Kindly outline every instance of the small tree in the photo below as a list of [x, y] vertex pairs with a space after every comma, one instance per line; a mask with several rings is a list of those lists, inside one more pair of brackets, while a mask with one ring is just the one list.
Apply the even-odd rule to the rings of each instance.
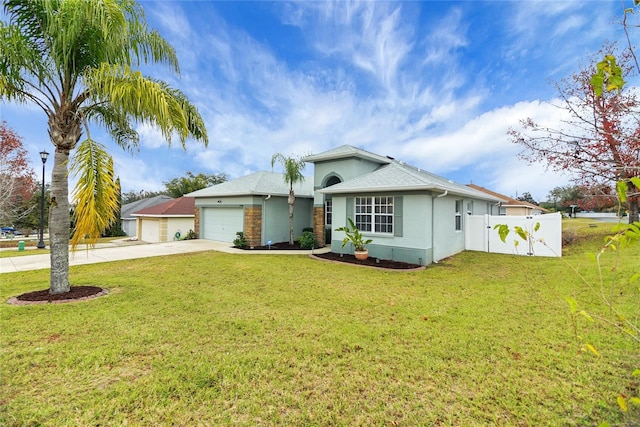
[[22, 140], [3, 120], [0, 124], [0, 224], [5, 225], [16, 225], [22, 219], [29, 215], [36, 207], [30, 202], [33, 198], [37, 188], [34, 171], [29, 165], [27, 158], [27, 152], [23, 146]]
[[534, 205], [538, 205], [538, 202], [533, 199], [532, 195], [528, 192], [524, 192], [522, 195], [517, 197], [516, 200], [523, 201], [530, 203]]
[[552, 169], [572, 173], [577, 184], [588, 187], [606, 185], [613, 189], [618, 182], [624, 182], [627, 187], [626, 209], [629, 213], [629, 224], [638, 221], [639, 197], [638, 189], [629, 178], [636, 176], [640, 170], [640, 124], [637, 119], [640, 109], [640, 101], [634, 88], [625, 88], [621, 76], [633, 72], [631, 52], [627, 50], [620, 55], [617, 63], [613, 47], [605, 47], [599, 57], [606, 59], [598, 62], [594, 59], [591, 64], [557, 86], [563, 109], [569, 113], [571, 118], [560, 128], [552, 128], [542, 123], [536, 123], [531, 118], [521, 122], [521, 129], [510, 129], [509, 134], [514, 142], [524, 147], [520, 157], [532, 163], [544, 162]]
[[272, 157], [271, 163], [273, 167], [276, 162], [280, 162], [284, 168], [284, 181], [289, 184], [289, 194], [288, 198], [289, 210], [289, 221], [290, 229], [289, 244], [293, 246], [294, 240], [294, 210], [295, 196], [293, 186], [296, 183], [304, 181], [304, 177], [302, 171], [305, 167], [305, 163], [301, 158], [287, 157], [279, 153], [275, 153]]
[[225, 182], [227, 179], [227, 174], [208, 174], [200, 173], [196, 175], [189, 171], [186, 171], [187, 176], [176, 178], [164, 183], [166, 189], [166, 193], [172, 197], [178, 198], [184, 195], [207, 187]]

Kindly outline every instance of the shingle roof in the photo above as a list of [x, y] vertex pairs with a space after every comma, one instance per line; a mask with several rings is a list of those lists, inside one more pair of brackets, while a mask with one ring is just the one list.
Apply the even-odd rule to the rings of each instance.
[[173, 199], [172, 197], [165, 195], [159, 195], [152, 197], [143, 199], [123, 205], [121, 209], [121, 218], [123, 219], [132, 218], [132, 213], [153, 206], [160, 204]]
[[469, 184], [466, 186], [488, 194], [500, 199], [503, 203], [502, 202], [502, 206], [522, 207], [528, 207], [533, 209], [537, 209], [544, 212], [548, 212], [548, 210], [536, 205], [525, 201], [521, 201], [499, 193], [493, 191], [481, 186], [474, 184]]
[[[289, 185], [285, 182], [283, 173], [263, 171], [259, 171], [248, 175], [187, 194], [190, 197], [215, 197], [230, 196], [259, 195], [288, 196], [289, 192]], [[296, 197], [305, 198], [313, 198], [313, 177], [305, 177], [303, 182], [294, 184], [293, 188]]]
[[167, 202], [150, 207], [134, 212], [133, 216], [195, 216], [195, 199], [191, 197], [186, 197], [184, 196], [177, 199], [173, 199]]
[[389, 164], [393, 159], [363, 150], [350, 145], [343, 145], [333, 149], [317, 154], [303, 157], [303, 161], [311, 163], [352, 157], [365, 159], [380, 163], [381, 164]]
[[353, 193], [365, 193], [387, 191], [416, 191], [414, 190], [448, 192], [452, 194], [466, 196], [484, 200], [499, 201], [499, 199], [445, 178], [398, 161], [393, 160], [388, 164], [382, 166], [371, 172], [321, 190], [319, 191], [326, 194]]

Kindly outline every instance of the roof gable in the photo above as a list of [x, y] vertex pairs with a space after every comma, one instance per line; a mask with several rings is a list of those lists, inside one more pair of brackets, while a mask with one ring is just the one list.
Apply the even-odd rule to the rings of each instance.
[[123, 205], [121, 209], [121, 218], [130, 218], [133, 213], [140, 210], [166, 202], [173, 199], [172, 197], [165, 195], [159, 195], [157, 196], [151, 197], [139, 200]]
[[521, 201], [499, 193], [495, 192], [484, 187], [473, 184], [468, 184], [467, 186], [474, 189], [491, 195], [500, 199], [502, 203], [502, 206], [519, 207], [527, 207], [532, 209], [536, 209], [544, 212], [548, 212], [548, 210], [539, 206], [525, 201]]
[[358, 158], [367, 160], [381, 164], [390, 164], [394, 159], [363, 150], [350, 145], [343, 145], [318, 154], [314, 154], [303, 157], [303, 161], [310, 163], [348, 158]]
[[192, 197], [186, 197], [184, 196], [177, 199], [173, 199], [167, 202], [140, 210], [133, 213], [134, 216], [195, 216], [195, 199]]
[[374, 171], [321, 190], [322, 193], [332, 194], [345, 193], [365, 193], [387, 191], [414, 191], [418, 190], [447, 192], [456, 195], [466, 196], [489, 201], [500, 201], [497, 198], [470, 188], [464, 185], [426, 171], [410, 166], [398, 161], [393, 160], [388, 164], [382, 166]]
[[[187, 196], [196, 198], [201, 197], [241, 196], [252, 195], [266, 196], [268, 195], [277, 196], [288, 196], [289, 192], [289, 186], [284, 179], [284, 174], [275, 172], [259, 171], [248, 175], [187, 194]], [[296, 197], [305, 198], [313, 198], [313, 177], [305, 177], [304, 181], [294, 184], [293, 188]]]

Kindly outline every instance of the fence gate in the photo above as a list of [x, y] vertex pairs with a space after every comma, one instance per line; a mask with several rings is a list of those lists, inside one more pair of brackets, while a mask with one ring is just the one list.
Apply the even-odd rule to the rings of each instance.
[[[469, 250], [496, 253], [537, 256], [560, 257], [562, 252], [562, 218], [560, 213], [531, 216], [505, 216], [473, 215], [467, 217], [465, 237], [465, 249]], [[500, 239], [498, 231], [493, 229], [496, 224], [506, 224], [511, 231], [504, 242]], [[513, 230], [517, 225], [532, 234], [534, 238], [527, 241], [522, 240]], [[539, 224], [539, 229], [534, 231], [536, 224]], [[519, 242], [516, 247], [515, 241]]]

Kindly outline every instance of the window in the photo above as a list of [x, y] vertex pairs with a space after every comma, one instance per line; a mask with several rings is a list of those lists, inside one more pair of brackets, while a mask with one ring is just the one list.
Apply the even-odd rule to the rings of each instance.
[[457, 231], [461, 231], [462, 229], [462, 211], [463, 201], [461, 200], [456, 200], [455, 203], [455, 230]]
[[467, 214], [472, 215], [473, 213], [474, 202], [472, 201], [468, 201], [467, 204]]
[[329, 227], [332, 223], [332, 201], [333, 200], [329, 199], [325, 201], [325, 225]]
[[393, 233], [393, 217], [394, 213], [393, 204], [394, 197], [383, 196], [385, 197], [355, 197], [355, 225], [360, 231], [390, 234]]

